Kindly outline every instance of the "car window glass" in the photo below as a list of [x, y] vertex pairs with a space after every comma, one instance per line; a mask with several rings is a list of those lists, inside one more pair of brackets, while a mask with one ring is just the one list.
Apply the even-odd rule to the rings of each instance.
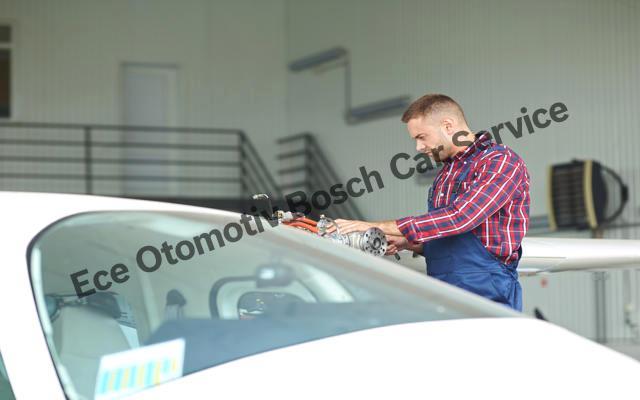
[[15, 397], [13, 393], [12, 389], [6, 370], [2, 356], [0, 351], [0, 399], [5, 400], [15, 400]]
[[374, 257], [348, 249], [346, 255], [341, 254], [339, 245], [320, 238], [294, 232], [288, 227], [268, 228], [238, 239], [238, 217], [162, 212], [103, 212], [76, 215], [53, 224], [33, 240], [29, 256], [34, 289], [51, 351], [66, 391], [86, 397], [139, 390], [184, 375], [243, 357], [277, 348], [360, 330], [401, 323], [483, 316], [483, 312], [472, 314], [453, 299], [437, 297], [394, 278], [393, 273], [367, 266]]

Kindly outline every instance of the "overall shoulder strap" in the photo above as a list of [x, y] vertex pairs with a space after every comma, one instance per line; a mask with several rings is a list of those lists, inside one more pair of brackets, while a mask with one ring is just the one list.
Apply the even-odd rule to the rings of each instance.
[[435, 177], [433, 182], [430, 186], [428, 191], [427, 202], [427, 207], [429, 210], [432, 206], [433, 197], [435, 190], [435, 188], [442, 179], [442, 177], [444, 173], [444, 167], [443, 166], [438, 172]]

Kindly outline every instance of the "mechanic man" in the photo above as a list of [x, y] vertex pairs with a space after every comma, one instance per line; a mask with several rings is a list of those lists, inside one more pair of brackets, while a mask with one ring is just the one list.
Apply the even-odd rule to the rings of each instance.
[[529, 175], [523, 160], [510, 148], [495, 143], [488, 132], [482, 131], [474, 135], [469, 128], [462, 109], [452, 98], [441, 94], [428, 94], [412, 103], [402, 117], [418, 151], [443, 164], [429, 191], [426, 214], [401, 218], [397, 220], [370, 222], [351, 220], [336, 220], [342, 233], [365, 230], [371, 227], [377, 227], [384, 231], [390, 244], [387, 255], [405, 249], [423, 254], [426, 259], [428, 275], [521, 311], [522, 307], [521, 290], [516, 269], [522, 252], [521, 242], [527, 230], [529, 215]]

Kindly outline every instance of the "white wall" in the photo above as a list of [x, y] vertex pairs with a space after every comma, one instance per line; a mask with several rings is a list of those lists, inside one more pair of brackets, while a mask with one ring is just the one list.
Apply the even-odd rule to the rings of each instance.
[[[171, 64], [179, 66], [177, 125], [193, 127], [219, 127], [245, 130], [270, 164], [274, 163], [273, 137], [286, 135], [285, 108], [284, 104], [286, 71], [283, 66], [285, 47], [284, 2], [279, 0], [264, 2], [249, 1], [171, 0], [66, 0], [53, 2], [45, 0], [0, 0], [0, 19], [14, 23], [15, 35], [14, 120], [32, 122], [63, 122], [117, 124], [123, 122], [120, 107], [120, 65], [125, 62]], [[39, 182], [39, 190], [82, 190], [82, 185]], [[21, 182], [3, 180], [2, 188], [21, 188]], [[117, 192], [118, 186], [102, 184], [98, 192]], [[193, 192], [196, 188], [185, 185], [182, 191]], [[197, 140], [186, 136], [184, 140]]]
[[[631, 199], [623, 217], [623, 221], [640, 221], [640, 159], [637, 155], [640, 148], [638, 111], [640, 102], [640, 3], [626, 0], [490, 0], [479, 2], [456, 0], [443, 2], [418, 0], [387, 1], [381, 0], [323, 1], [293, 0], [287, 2], [288, 40], [287, 56], [289, 61], [338, 45], [349, 49], [353, 66], [353, 103], [357, 105], [398, 95], [409, 94], [414, 99], [426, 93], [443, 92], [458, 100], [465, 110], [472, 129], [477, 130], [517, 118], [523, 105], [531, 111], [560, 101], [567, 105], [569, 119], [516, 140], [504, 132], [505, 143], [513, 147], [526, 161], [531, 177], [531, 215], [546, 214], [546, 167], [551, 163], [568, 161], [574, 158], [593, 158], [618, 171], [631, 188]], [[335, 68], [288, 74], [288, 127], [291, 132], [307, 130], [315, 133], [343, 178], [355, 176], [359, 166], [384, 171], [385, 189], [356, 199], [358, 205], [370, 219], [388, 219], [425, 211], [426, 187], [412, 180], [396, 180], [389, 172], [388, 161], [398, 152], [415, 153], [414, 146], [398, 117], [348, 127], [341, 118], [344, 106], [342, 69]], [[542, 305], [553, 319], [591, 337], [595, 334], [592, 312], [592, 283], [587, 273], [573, 276], [552, 277], [547, 288], [538, 290], [538, 280], [524, 280], [527, 306]], [[608, 282], [610, 326], [621, 327], [619, 279], [616, 272]], [[608, 237], [640, 238], [637, 228], [607, 232]], [[630, 333], [610, 327], [611, 337], [626, 337]], [[579, 316], [586, 308], [590, 315]]]
[[[640, 166], [637, 110], [640, 105], [640, 6], [633, 0], [486, 0], [482, 2], [419, 0], [323, 0], [218, 1], [210, 0], [62, 0], [0, 0], [0, 20], [15, 24], [14, 121], [119, 124], [119, 69], [122, 62], [178, 64], [178, 125], [245, 129], [272, 171], [277, 170], [275, 137], [305, 131], [314, 132], [343, 179], [356, 175], [360, 166], [383, 173], [385, 188], [355, 200], [370, 219], [392, 218], [424, 211], [427, 187], [412, 180], [396, 180], [389, 172], [388, 160], [397, 152], [415, 152], [404, 126], [396, 117], [348, 127], [344, 122], [343, 71], [338, 68], [291, 73], [285, 67], [288, 61], [338, 45], [349, 49], [353, 68], [353, 105], [409, 93], [414, 99], [427, 92], [446, 92], [463, 105], [472, 128], [476, 130], [519, 117], [522, 105], [531, 111], [561, 101], [568, 106], [570, 119], [516, 140], [503, 133], [507, 143], [526, 159], [532, 179], [532, 215], [546, 214], [545, 169], [549, 163], [592, 157], [617, 170], [631, 187], [631, 200], [622, 220], [640, 222]], [[595, 333], [592, 309], [593, 295], [590, 274], [554, 276], [543, 289], [538, 278], [524, 278], [527, 308], [540, 305], [550, 318], [592, 338]], [[631, 335], [622, 323], [621, 296], [625, 280], [622, 273], [613, 273], [607, 282], [609, 329], [612, 339]], [[37, 190], [82, 191], [83, 186], [39, 181]], [[181, 193], [225, 195], [231, 187], [209, 192], [184, 184]], [[0, 184], [3, 189], [33, 188], [32, 183], [3, 179]], [[637, 228], [607, 232], [608, 237], [639, 238]], [[118, 194], [119, 187], [102, 184], [97, 191]], [[640, 291], [637, 275], [631, 275], [633, 293]], [[1, 146], [2, 154], [16, 154], [13, 147]], [[64, 138], [65, 132], [52, 132], [53, 137]]]

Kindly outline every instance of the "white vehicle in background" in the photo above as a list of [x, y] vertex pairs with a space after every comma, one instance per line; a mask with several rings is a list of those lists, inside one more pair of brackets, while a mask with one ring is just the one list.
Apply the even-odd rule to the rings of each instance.
[[[528, 317], [394, 263], [285, 226], [272, 227], [262, 220], [262, 233], [254, 220], [247, 230], [239, 214], [180, 205], [90, 196], [31, 193], [0, 193], [2, 257], [0, 299], [3, 321], [0, 330], [0, 399], [108, 399], [129, 396], [134, 399], [235, 398], [239, 399], [448, 398], [535, 399], [546, 398], [639, 398], [640, 363], [554, 325]], [[530, 271], [638, 264], [640, 247], [635, 241], [560, 241], [527, 238], [521, 268]], [[583, 259], [574, 262], [573, 251]]]

